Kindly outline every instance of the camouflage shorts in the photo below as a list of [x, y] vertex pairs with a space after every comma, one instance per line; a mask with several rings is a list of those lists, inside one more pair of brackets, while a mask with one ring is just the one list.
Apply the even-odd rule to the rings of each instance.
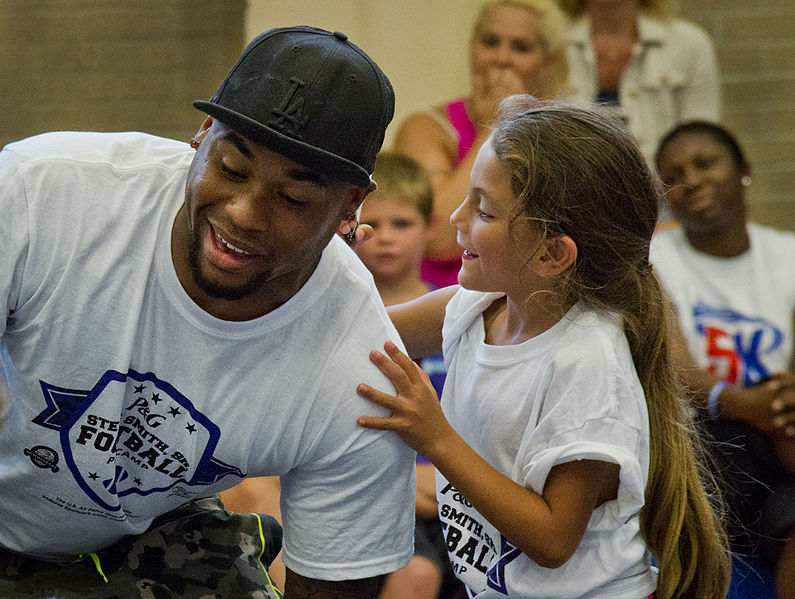
[[216, 496], [191, 502], [157, 519], [145, 533], [125, 539], [102, 551], [81, 556], [67, 564], [55, 564], [0, 550], [0, 598], [5, 599], [167, 599], [175, 598], [198, 599], [277, 599], [281, 596], [268, 577], [267, 568], [281, 549], [281, 527], [272, 517], [263, 515], [229, 513]]

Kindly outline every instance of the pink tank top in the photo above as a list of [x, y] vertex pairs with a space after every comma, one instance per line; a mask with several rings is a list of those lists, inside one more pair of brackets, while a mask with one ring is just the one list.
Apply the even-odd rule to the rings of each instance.
[[475, 127], [466, 111], [464, 99], [457, 99], [445, 105], [447, 117], [458, 134], [458, 164], [460, 164], [473, 145], [476, 137], [476, 131]]
[[[449, 102], [445, 106], [445, 111], [450, 123], [458, 134], [458, 141], [457, 164], [461, 163], [474, 144], [476, 133], [475, 127], [466, 111], [464, 98]], [[426, 258], [421, 261], [420, 277], [425, 281], [436, 288], [457, 284], [458, 280], [457, 276], [461, 266], [461, 258], [446, 260], [435, 260]]]

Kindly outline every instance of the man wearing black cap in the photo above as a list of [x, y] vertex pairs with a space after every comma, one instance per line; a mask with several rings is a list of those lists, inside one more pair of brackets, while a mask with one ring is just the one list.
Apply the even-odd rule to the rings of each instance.
[[252, 41], [212, 99], [194, 104], [208, 115], [190, 145], [142, 134], [51, 133], [8, 145], [0, 155], [0, 304], [6, 317], [0, 327], [0, 363], [11, 404], [0, 432], [0, 597], [276, 597], [262, 566], [278, 551], [278, 525], [260, 515], [232, 515], [222, 509], [214, 495], [248, 476], [281, 475], [286, 597], [372, 597], [382, 575], [406, 565], [412, 552], [414, 455], [396, 435], [356, 427], [356, 417], [379, 410], [355, 393], [360, 381], [389, 391], [391, 384], [368, 359], [369, 351], [397, 338], [368, 272], [335, 232], [355, 223], [355, 210], [374, 185], [369, 176], [395, 106], [391, 85], [376, 64], [342, 34], [296, 26], [267, 32]]

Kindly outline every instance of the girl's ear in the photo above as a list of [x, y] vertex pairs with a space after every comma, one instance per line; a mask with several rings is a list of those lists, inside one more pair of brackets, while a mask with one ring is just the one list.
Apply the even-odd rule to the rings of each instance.
[[554, 277], [564, 272], [575, 262], [577, 255], [577, 248], [576, 244], [572, 238], [566, 235], [562, 235], [545, 240], [536, 261], [536, 270], [541, 276], [548, 277]]

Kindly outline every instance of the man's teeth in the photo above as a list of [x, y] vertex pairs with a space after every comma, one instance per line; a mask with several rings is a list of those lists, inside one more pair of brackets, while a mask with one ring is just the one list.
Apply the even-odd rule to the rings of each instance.
[[250, 255], [250, 253], [238, 248], [227, 241], [222, 237], [216, 233], [216, 238], [221, 242], [227, 247], [237, 253], [245, 255]]

